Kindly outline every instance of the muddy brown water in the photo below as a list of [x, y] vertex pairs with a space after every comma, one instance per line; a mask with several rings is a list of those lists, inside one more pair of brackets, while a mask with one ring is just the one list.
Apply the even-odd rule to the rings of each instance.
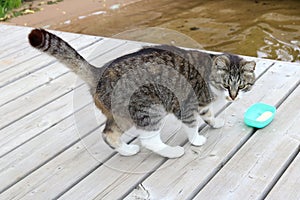
[[[60, 25], [54, 28], [66, 31], [71, 31], [80, 33], [120, 38], [139, 41], [161, 43], [172, 43], [176, 45], [189, 47], [202, 48], [213, 51], [224, 52], [229, 52], [239, 54], [287, 61], [300, 62], [300, 0], [267, 0], [263, 1], [257, 0], [215, 0], [211, 1], [195, 0], [144, 0], [139, 2], [122, 7], [117, 5], [106, 11], [105, 13], [72, 19], [70, 24], [64, 25]], [[159, 27], [154, 29], [148, 27]]]

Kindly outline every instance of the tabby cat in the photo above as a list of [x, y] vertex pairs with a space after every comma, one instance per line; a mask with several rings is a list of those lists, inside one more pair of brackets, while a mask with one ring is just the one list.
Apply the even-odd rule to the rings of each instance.
[[250, 90], [255, 81], [255, 61], [249, 62], [238, 56], [230, 54], [214, 55], [193, 50], [184, 50], [176, 47], [163, 45], [144, 47], [138, 51], [118, 58], [99, 68], [90, 64], [66, 42], [57, 36], [42, 29], [35, 29], [28, 35], [30, 44], [41, 51], [55, 57], [83, 79], [88, 84], [96, 105], [107, 118], [106, 125], [103, 131], [103, 137], [106, 143], [122, 155], [129, 156], [138, 153], [141, 148], [137, 145], [124, 143], [120, 137], [130, 128], [134, 126], [139, 130], [139, 138], [142, 145], [146, 148], [164, 157], [175, 158], [182, 156], [184, 152], [183, 147], [178, 146], [172, 147], [162, 142], [160, 132], [164, 117], [170, 113], [175, 115], [182, 123], [183, 129], [192, 145], [199, 146], [206, 142], [206, 138], [198, 133], [198, 127], [197, 116], [201, 116], [204, 121], [213, 128], [221, 128], [225, 121], [215, 118], [210, 104], [216, 99], [215, 91], [227, 91], [233, 101], [240, 91], [246, 91]]

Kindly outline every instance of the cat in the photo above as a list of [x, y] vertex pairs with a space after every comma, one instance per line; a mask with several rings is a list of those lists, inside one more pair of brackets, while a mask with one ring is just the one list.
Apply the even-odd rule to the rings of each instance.
[[178, 47], [163, 45], [144, 47], [137, 51], [113, 60], [99, 69], [89, 63], [75, 50], [66, 42], [57, 36], [43, 29], [34, 29], [28, 36], [30, 44], [35, 48], [52, 56], [68, 67], [89, 85], [96, 107], [100, 109], [107, 119], [102, 135], [105, 142], [123, 156], [129, 156], [137, 154], [140, 150], [139, 144], [128, 144], [121, 140], [121, 135], [134, 125], [139, 132], [139, 138], [142, 146], [164, 157], [171, 158], [181, 157], [184, 153], [184, 148], [180, 146], [170, 146], [161, 141], [160, 132], [165, 116], [170, 113], [175, 115], [182, 122], [182, 126], [187, 135], [188, 140], [195, 146], [201, 146], [206, 142], [206, 138], [198, 133], [199, 126], [197, 120], [198, 115], [212, 128], [221, 128], [224, 124], [224, 120], [215, 117], [211, 105], [216, 98], [216, 91], [225, 91], [232, 100], [236, 99], [240, 91], [249, 91], [255, 82], [255, 62], [245, 60], [239, 56], [227, 53], [215, 55], [194, 50], [184, 50]]

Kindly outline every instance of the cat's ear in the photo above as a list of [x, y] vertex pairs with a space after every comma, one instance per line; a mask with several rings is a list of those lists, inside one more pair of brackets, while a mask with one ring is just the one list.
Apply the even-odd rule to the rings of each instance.
[[216, 56], [213, 61], [213, 64], [219, 69], [227, 69], [230, 64], [230, 62], [229, 58], [225, 55], [218, 55], [220, 56]]
[[256, 66], [256, 62], [252, 61], [245, 61], [241, 63], [242, 67], [243, 70], [251, 72], [254, 72]]

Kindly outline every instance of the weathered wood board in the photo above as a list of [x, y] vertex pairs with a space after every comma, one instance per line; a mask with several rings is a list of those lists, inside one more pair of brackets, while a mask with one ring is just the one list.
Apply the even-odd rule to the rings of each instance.
[[[177, 159], [165, 159], [143, 148], [139, 154], [131, 157], [124, 157], [117, 154], [103, 142], [101, 135], [105, 118], [95, 107], [86, 85], [65, 67], [54, 59], [32, 48], [28, 43], [27, 36], [31, 28], [4, 25], [0, 25], [0, 36], [8, 39], [1, 40], [0, 62], [0, 199], [125, 199], [129, 200], [142, 199], [280, 199], [299, 199], [300, 137], [299, 132], [300, 64], [247, 57], [244, 58], [257, 61], [257, 81], [252, 90], [236, 101], [231, 103], [220, 100], [215, 103], [215, 109], [226, 122], [222, 129], [211, 129], [203, 125], [200, 132], [208, 137], [208, 141], [203, 147], [194, 147], [189, 144], [185, 135], [180, 128], [180, 122], [170, 115], [162, 132], [162, 137], [168, 144], [185, 146], [185, 155]], [[53, 31], [68, 42], [93, 64], [100, 67], [109, 61], [137, 50], [147, 44], [135, 42]], [[246, 126], [243, 122], [244, 111], [252, 104], [260, 101], [274, 105], [278, 108], [274, 121], [264, 129], [258, 130]], [[139, 144], [136, 130], [132, 129], [124, 139]]]

